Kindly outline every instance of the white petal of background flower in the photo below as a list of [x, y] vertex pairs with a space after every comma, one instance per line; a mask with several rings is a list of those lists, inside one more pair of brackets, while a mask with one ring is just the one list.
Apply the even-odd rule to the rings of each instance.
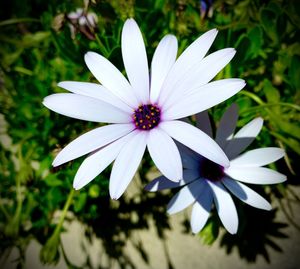
[[234, 158], [238, 155], [245, 149], [249, 146], [256, 137], [260, 131], [263, 125], [263, 119], [259, 117], [260, 118], [256, 118], [247, 124], [236, 133], [233, 138], [227, 144], [224, 150], [230, 160]]
[[238, 119], [238, 107], [236, 104], [232, 104], [226, 111], [223, 115], [216, 131], [216, 138], [215, 140], [220, 146], [223, 150], [228, 142], [228, 139], [230, 139], [233, 137], [237, 123]]
[[79, 168], [77, 172], [73, 183], [73, 187], [77, 190], [85, 186], [104, 170], [117, 156], [124, 145], [131, 139], [134, 134], [132, 133], [127, 135], [108, 145], [102, 149], [91, 155], [85, 159]]
[[78, 21], [79, 25], [83, 26], [88, 24], [87, 18], [83, 16], [79, 17]]
[[191, 93], [182, 97], [181, 100], [171, 106], [172, 107], [166, 108], [164, 106], [163, 116], [163, 120], [170, 120], [182, 118], [200, 112], [220, 103], [236, 94], [238, 92], [246, 85], [244, 80], [238, 79], [224, 79], [222, 80], [217, 80], [196, 89]]
[[198, 233], [203, 228], [207, 221], [210, 213], [213, 200], [213, 194], [209, 187], [208, 187], [206, 183], [204, 189], [201, 193], [202, 194], [198, 196], [197, 200], [193, 206], [192, 212], [191, 215], [191, 224], [192, 232], [194, 233]]
[[77, 94], [92, 97], [101, 100], [114, 106], [128, 113], [132, 114], [132, 108], [130, 107], [122, 101], [110, 91], [103, 86], [95, 83], [81, 82], [65, 81], [63, 82], [59, 82], [58, 85], [60, 87]]
[[134, 129], [133, 124], [113, 124], [97, 128], [90, 131], [80, 136], [74, 140], [61, 150], [54, 160], [52, 165], [57, 166], [72, 160], [89, 153], [98, 149], [129, 133]]
[[197, 128], [191, 125], [184, 122], [178, 121], [168, 121], [160, 123], [160, 127], [168, 134], [176, 140], [210, 160], [224, 167], [229, 167], [229, 160], [225, 154], [215, 141], [203, 132]]
[[248, 151], [239, 156], [238, 157], [231, 161], [231, 165], [235, 166], [246, 167], [254, 167], [263, 166], [271, 163], [276, 161], [284, 156], [285, 153], [283, 149], [274, 147], [269, 147], [267, 148], [261, 148]]
[[212, 29], [202, 35], [197, 39], [187, 48], [184, 51], [178, 58], [168, 74], [165, 81], [164, 81], [162, 89], [160, 93], [159, 99], [158, 101], [159, 105], [163, 105], [166, 100], [173, 92], [176, 87], [176, 84], [182, 80], [188, 73], [193, 71], [194, 67], [200, 62], [208, 51], [216, 37], [217, 33], [217, 29]]
[[157, 177], [148, 184], [146, 185], [145, 190], [153, 192], [160, 190], [168, 189], [173, 188], [179, 187], [189, 183], [199, 178], [199, 174], [197, 171], [188, 169], [183, 171], [183, 179], [178, 182], [175, 182], [171, 181], [164, 176]]
[[181, 156], [184, 168], [191, 169], [198, 169], [199, 167], [199, 163], [204, 158], [197, 153], [188, 148], [182, 144], [178, 142], [176, 142], [177, 147]]
[[139, 103], [129, 83], [119, 70], [115, 67], [112, 63], [102, 56], [94, 52], [89, 52], [85, 54], [85, 61], [89, 69], [98, 81], [115, 95], [119, 97], [120, 99], [131, 107], [134, 108], [138, 107]]
[[82, 15], [83, 11], [81, 8], [79, 9], [77, 9], [76, 12], [71, 12], [67, 14], [67, 17], [70, 19], [77, 19], [75, 20], [80, 19], [78, 18]]
[[167, 98], [163, 105], [165, 108], [169, 108], [172, 105], [181, 100], [183, 94], [188, 94], [196, 88], [198, 88], [206, 84], [218, 74], [231, 60], [234, 56], [236, 51], [230, 47], [225, 49], [219, 50], [207, 56], [196, 65], [191, 72], [190, 72], [181, 80], [177, 83], [173, 90], [171, 95]]
[[180, 182], [175, 182], [168, 179], [164, 176], [160, 176], [151, 181], [150, 183], [146, 185], [144, 189], [151, 192], [155, 192], [159, 190], [169, 189], [179, 187], [184, 185], [186, 183], [182, 180], [178, 181]]
[[82, 120], [90, 121], [95, 122], [118, 123], [127, 123], [132, 121], [131, 116], [127, 113], [109, 104], [97, 99], [86, 96], [76, 94], [68, 93], [59, 93], [48, 96], [44, 99], [43, 104], [48, 108], [56, 112], [66, 116]]
[[129, 184], [138, 168], [144, 153], [146, 146], [147, 137], [148, 133], [144, 131], [135, 130], [137, 131], [133, 131], [134, 135], [126, 144], [121, 150], [114, 163], [110, 177], [109, 188], [109, 192], [112, 199], [118, 199], [123, 193]]
[[156, 166], [162, 173], [164, 175], [169, 179], [173, 181], [178, 182], [182, 177], [182, 164], [180, 155], [177, 147], [173, 139], [162, 130], [158, 127], [151, 130], [150, 131], [147, 138], [147, 147], [151, 157], [154, 162]]
[[150, 99], [152, 103], [156, 103], [158, 98], [164, 81], [168, 73], [175, 62], [177, 54], [178, 46], [176, 37], [172, 35], [166, 35], [160, 42], [157, 47], [154, 53], [151, 65], [151, 82], [150, 95]]
[[242, 201], [254, 207], [259, 208], [265, 210], [270, 210], [273, 208], [272, 207], [268, 201], [247, 186], [241, 183], [231, 179], [227, 177], [224, 177], [222, 181], [222, 182], [230, 191], [233, 194]]
[[183, 179], [180, 181], [184, 181], [186, 184], [200, 178], [200, 176], [199, 169], [184, 169], [183, 172]]
[[205, 188], [205, 180], [197, 180], [187, 185], [182, 188], [179, 192], [174, 195], [170, 201], [167, 206], [167, 212], [170, 214], [174, 214], [184, 209], [193, 203], [202, 192], [203, 188]]
[[229, 233], [233, 234], [237, 233], [238, 225], [238, 217], [235, 205], [230, 195], [226, 190], [223, 185], [219, 182], [213, 182], [207, 181], [210, 186], [212, 189], [214, 195], [214, 199], [217, 210], [219, 216], [221, 221], [226, 229]]
[[92, 12], [89, 12], [87, 15], [87, 20], [90, 25], [94, 28], [95, 28], [98, 21], [98, 18], [96, 14]]
[[121, 41], [121, 47], [123, 60], [126, 71], [127, 76], [135, 93], [135, 94], [139, 101], [145, 104], [149, 101], [149, 75], [148, 62], [144, 43], [142, 35], [138, 26], [134, 19], [127, 19], [123, 27]]
[[[197, 170], [198, 167], [199, 169], [199, 165], [200, 159], [198, 158], [199, 159], [192, 158], [194, 157], [190, 154], [185, 153], [184, 151], [180, 150], [180, 153], [182, 161], [183, 167], [189, 169]], [[192, 150], [186, 149], [184, 150], [186, 151], [190, 151]]]
[[283, 182], [286, 180], [286, 176], [274, 170], [268, 168], [262, 167], [239, 167], [231, 166], [226, 169], [225, 168], [225, 173], [231, 177], [232, 178], [246, 183], [257, 184], [274, 184]]
[[201, 112], [196, 114], [196, 124], [197, 128], [198, 128], [204, 132], [211, 137], [213, 137], [213, 134], [211, 125], [208, 112], [207, 111], [203, 111]]

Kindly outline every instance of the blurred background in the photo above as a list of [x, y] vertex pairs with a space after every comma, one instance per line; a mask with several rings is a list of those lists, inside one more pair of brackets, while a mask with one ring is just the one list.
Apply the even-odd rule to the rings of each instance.
[[[299, 211], [300, 197], [299, 178], [300, 130], [299, 122], [300, 98], [300, 30], [300, 5], [298, 1], [272, 0], [268, 1], [248, 0], [238, 1], [152, 0], [129, 0], [125, 1], [109, 0], [78, 1], [56, 0], [13, 0], [2, 3], [0, 11], [0, 247], [0, 268], [170, 268], [259, 268], [281, 268], [295, 269], [300, 267], [300, 220]], [[111, 200], [108, 193], [109, 168], [84, 188], [76, 192], [72, 190], [72, 181], [83, 157], [55, 169], [51, 167], [52, 160], [65, 145], [83, 133], [99, 125], [93, 123], [76, 120], [51, 112], [42, 105], [43, 98], [50, 94], [64, 91], [56, 86], [59, 81], [67, 80], [95, 82], [82, 57], [87, 51], [92, 50], [105, 56], [124, 72], [120, 48], [120, 35], [124, 21], [129, 17], [135, 18], [143, 33], [149, 60], [161, 38], [168, 33], [176, 35], [179, 41], [179, 54], [201, 34], [210, 29], [217, 28], [219, 33], [211, 49], [213, 51], [227, 47], [233, 47], [238, 51], [232, 62], [216, 78], [238, 77], [246, 80], [247, 85], [240, 93], [209, 111], [212, 118], [217, 122], [226, 108], [235, 101], [240, 107], [239, 128], [258, 115], [264, 118], [264, 128], [251, 147], [274, 146], [286, 149], [286, 157], [270, 167], [288, 175], [287, 182], [272, 186], [254, 186], [255, 190], [271, 201], [274, 210], [267, 212], [236, 202], [240, 221], [237, 235], [229, 235], [222, 226], [214, 209], [205, 228], [197, 235], [192, 235], [189, 224], [190, 210], [169, 217], [166, 213], [166, 205], [176, 190], [170, 190], [159, 193], [149, 193], [143, 190], [144, 186], [159, 174], [149, 156], [145, 156], [139, 170], [126, 193], [117, 201]]]

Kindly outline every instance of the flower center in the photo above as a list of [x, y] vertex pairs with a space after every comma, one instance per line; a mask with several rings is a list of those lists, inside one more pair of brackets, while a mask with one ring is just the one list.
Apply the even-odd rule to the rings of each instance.
[[148, 105], [141, 105], [134, 111], [133, 116], [133, 121], [137, 129], [144, 130], [148, 130], [152, 129], [158, 125], [160, 121], [160, 114], [161, 114], [160, 110], [157, 106], [150, 104], [146, 104]]
[[203, 177], [214, 182], [219, 181], [223, 178], [224, 174], [224, 168], [221, 166], [207, 159], [205, 159], [201, 164], [200, 169], [200, 173], [201, 177]]

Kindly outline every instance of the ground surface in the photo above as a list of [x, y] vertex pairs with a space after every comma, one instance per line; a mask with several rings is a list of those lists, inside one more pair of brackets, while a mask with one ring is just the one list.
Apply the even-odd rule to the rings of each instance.
[[[253, 269], [296, 269], [300, 268], [300, 232], [294, 227], [290, 225], [284, 229], [284, 233], [288, 235], [289, 239], [275, 239], [275, 242], [283, 249], [282, 253], [277, 252], [270, 248], [267, 248], [271, 262], [267, 263], [262, 256], [258, 256], [255, 263], [250, 263], [240, 258], [236, 249], [229, 255], [226, 254], [225, 249], [219, 247], [219, 241], [215, 242], [212, 246], [203, 245], [198, 237], [191, 234], [183, 233], [181, 223], [184, 217], [184, 214], [178, 214], [171, 217], [171, 221], [172, 229], [167, 232], [167, 240], [163, 241], [158, 237], [153, 226], [148, 231], [143, 231], [135, 232], [130, 242], [127, 242], [126, 249], [126, 254], [130, 258], [137, 269], [193, 269], [197, 268], [206, 269], [242, 269], [246, 268]], [[84, 231], [79, 222], [72, 222], [68, 228], [68, 232], [63, 234], [62, 239], [65, 249], [67, 257], [81, 269], [84, 262], [82, 247], [82, 241], [90, 253], [90, 261], [94, 268], [110, 268], [114, 269], [121, 268], [116, 261], [111, 261], [106, 254], [99, 238], [90, 245], [84, 238]], [[41, 247], [37, 242], [32, 241], [29, 246], [26, 253], [26, 260], [25, 269], [31, 269], [50, 268], [61, 269], [68, 268], [62, 258], [56, 266], [42, 266], [39, 261], [39, 251]], [[145, 251], [148, 256], [148, 264], [143, 260], [133, 244], [141, 240]], [[11, 269], [15, 268], [12, 262], [16, 257], [16, 251], [13, 251], [3, 269]], [[282, 211], [278, 211], [277, 219], [283, 222], [287, 222], [286, 218]], [[299, 212], [300, 207], [298, 203], [293, 205], [294, 212]], [[300, 215], [295, 214], [294, 222], [300, 224]], [[300, 195], [300, 188], [293, 188]]]

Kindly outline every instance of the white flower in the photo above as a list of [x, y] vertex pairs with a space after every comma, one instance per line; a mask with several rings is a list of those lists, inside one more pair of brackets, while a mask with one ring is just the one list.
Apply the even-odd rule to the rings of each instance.
[[82, 33], [88, 38], [92, 40], [95, 39], [94, 32], [97, 27], [98, 19], [97, 15], [95, 13], [91, 12], [86, 12], [88, 11], [81, 8], [77, 8], [75, 12], [71, 12], [67, 14], [67, 18], [69, 19], [70, 23], [68, 23], [70, 29], [71, 35], [72, 38], [75, 39], [75, 35], [78, 31]]
[[[203, 228], [207, 221], [213, 202], [214, 202], [219, 216], [224, 226], [232, 234], [236, 234], [238, 227], [238, 217], [235, 205], [229, 193], [230, 192], [240, 200], [254, 207], [266, 210], [271, 210], [271, 206], [265, 199], [241, 182], [253, 184], [271, 184], [280, 183], [286, 180], [286, 176], [276, 171], [261, 166], [269, 164], [283, 157], [285, 152], [282, 149], [273, 147], [251, 150], [239, 155], [255, 138], [261, 130], [263, 122], [262, 118], [256, 118], [247, 124], [234, 135], [235, 130], [238, 117], [238, 110], [236, 105], [232, 105], [225, 113], [222, 118], [216, 132], [216, 141], [222, 148], [230, 160], [230, 166], [224, 167], [212, 162], [181, 145], [179, 147], [183, 162], [183, 179], [178, 183], [172, 182], [162, 176], [157, 178], [147, 185], [145, 189], [151, 191], [155, 191], [169, 188], [173, 188], [185, 185], [171, 200], [168, 205], [168, 213], [173, 214], [178, 212], [193, 204], [191, 216], [191, 226], [193, 233], [197, 233]], [[205, 131], [208, 135], [212, 136], [212, 131], [209, 119], [206, 111], [196, 115], [198, 127]]]
[[79, 23], [79, 25], [83, 26], [85, 25], [95, 28], [98, 21], [98, 19], [97, 15], [93, 12], [86, 12], [81, 8], [77, 8], [75, 12], [71, 12], [67, 14], [67, 16], [70, 20], [74, 20], [74, 21]]
[[160, 42], [154, 54], [151, 65], [151, 75], [149, 80], [148, 62], [142, 35], [134, 19], [128, 19], [123, 27], [121, 44], [124, 63], [129, 82], [115, 66], [102, 56], [93, 52], [88, 52], [85, 56], [85, 61], [89, 69], [102, 85], [91, 83], [65, 81], [57, 85], [73, 93], [62, 93], [50, 95], [44, 99], [44, 105], [55, 112], [78, 119], [97, 122], [113, 123], [106, 126], [95, 129], [80, 136], [64, 148], [54, 160], [53, 165], [57, 166], [86, 154], [93, 152], [84, 161], [76, 174], [73, 185], [75, 189], [79, 189], [87, 184], [106, 168], [111, 162], [115, 160], [111, 173], [109, 189], [111, 197], [115, 199], [119, 198], [125, 190], [135, 173], [143, 156], [146, 146], [154, 162], [160, 171], [170, 180], [179, 181], [182, 177], [182, 164], [179, 151], [173, 139], [179, 141], [205, 157], [225, 167], [229, 166], [229, 160], [216, 142], [198, 128], [177, 119], [202, 111], [221, 102], [235, 94], [245, 86], [245, 82], [240, 79], [225, 79], [208, 83], [234, 56], [235, 50], [230, 48], [217, 51], [204, 58], [216, 36], [217, 30], [212, 30], [204, 34], [188, 47], [176, 61], [177, 41], [175, 36], [167, 35]]

